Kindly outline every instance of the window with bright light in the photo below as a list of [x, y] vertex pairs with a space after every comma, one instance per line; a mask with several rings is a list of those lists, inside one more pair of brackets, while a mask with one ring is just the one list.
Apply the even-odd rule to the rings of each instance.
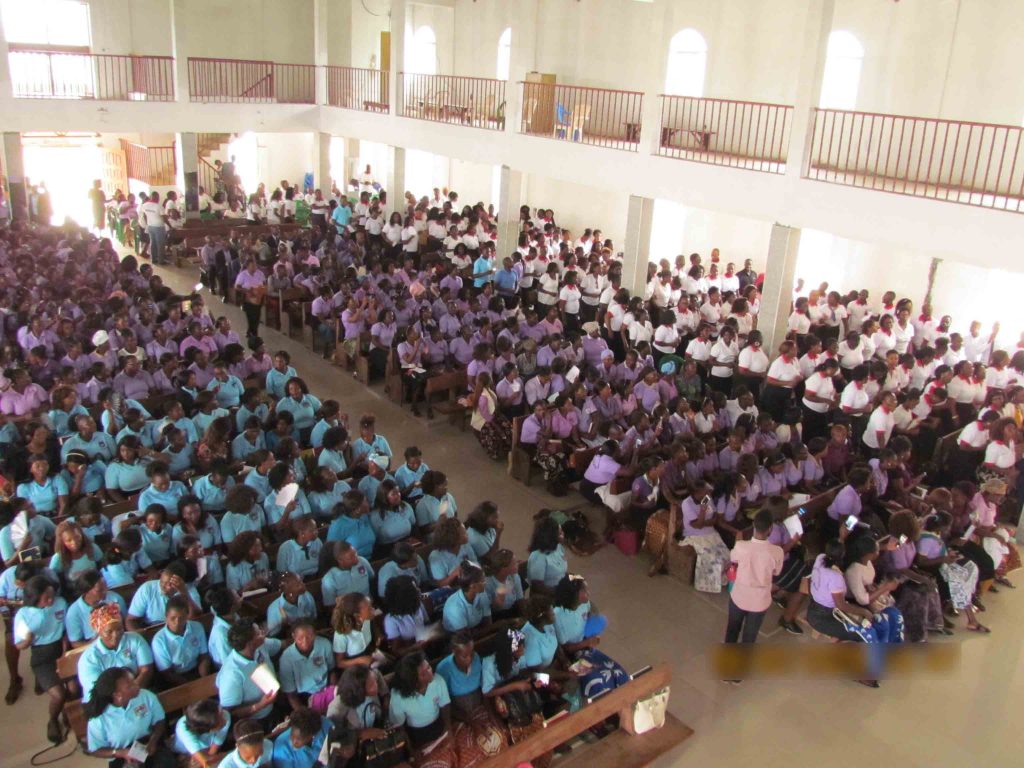
[[15, 44], [45, 46], [89, 47], [91, 41], [88, 3], [80, 0], [0, 0], [0, 13], [7, 42]]
[[665, 87], [665, 94], [679, 96], [701, 97], [704, 91], [708, 45], [703, 37], [696, 29], [688, 28], [676, 33], [670, 41]]
[[496, 78], [500, 80], [508, 80], [510, 75], [511, 49], [512, 31], [510, 27], [504, 30], [500, 37], [498, 45], [497, 57]]
[[659, 198], [654, 201], [652, 218], [649, 257], [649, 262], [657, 262], [664, 258], [674, 263], [675, 256], [684, 253], [683, 244], [686, 221], [686, 208], [677, 202]]
[[255, 192], [260, 182], [259, 155], [257, 135], [250, 131], [242, 134], [229, 142], [228, 157], [233, 158], [235, 165], [235, 173], [240, 176], [243, 189], [250, 192]]
[[412, 73], [432, 75], [437, 74], [438, 69], [436, 35], [430, 26], [421, 26], [413, 34], [407, 56], [408, 64], [408, 71]]
[[819, 105], [822, 109], [840, 109], [849, 110], [855, 108], [859, 89], [859, 83], [865, 51], [863, 46], [853, 34], [844, 30], [837, 30], [830, 34]]

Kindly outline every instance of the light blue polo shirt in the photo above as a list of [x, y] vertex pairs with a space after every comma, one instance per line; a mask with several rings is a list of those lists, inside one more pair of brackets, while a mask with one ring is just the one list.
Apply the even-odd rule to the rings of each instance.
[[322, 599], [324, 607], [333, 608], [336, 598], [352, 592], [358, 592], [364, 595], [371, 595], [371, 582], [375, 574], [372, 565], [364, 557], [359, 557], [356, 565], [349, 569], [344, 570], [336, 566], [330, 569], [321, 580]]
[[[162, 592], [159, 579], [152, 579], [142, 583], [134, 594], [129, 607], [129, 615], [139, 618], [143, 618], [147, 624], [156, 624], [161, 623], [165, 620], [166, 606], [169, 597]], [[200, 598], [195, 587], [190, 584], [187, 588], [189, 594], [196, 605], [200, 605]]]
[[314, 449], [322, 447], [323, 437], [324, 433], [329, 429], [338, 425], [337, 421], [333, 424], [322, 418], [313, 426], [310, 436], [310, 444]]
[[201, 507], [208, 512], [224, 512], [227, 492], [236, 484], [233, 478], [228, 477], [223, 488], [215, 485], [208, 475], [199, 478], [193, 482], [191, 493], [200, 499]]
[[335, 631], [333, 636], [332, 649], [335, 654], [342, 654], [350, 658], [357, 657], [364, 654], [372, 643], [372, 629], [370, 621], [364, 621], [359, 629], [343, 634]]
[[560, 543], [552, 552], [546, 553], [536, 550], [530, 553], [527, 563], [527, 578], [531, 581], [540, 581], [546, 586], [553, 589], [567, 573], [567, 564], [563, 548]]
[[242, 591], [249, 582], [256, 578], [266, 576], [269, 572], [269, 558], [266, 552], [262, 552], [255, 562], [243, 560], [236, 564], [229, 562], [226, 571], [226, 582], [228, 587], [238, 592]]
[[277, 414], [284, 412], [291, 413], [294, 419], [294, 427], [299, 430], [312, 429], [317, 420], [316, 415], [321, 407], [321, 401], [316, 397], [310, 394], [305, 394], [298, 400], [290, 396], [284, 397], [278, 401], [276, 409]]
[[253, 411], [244, 405], [240, 405], [236, 413], [235, 421], [236, 431], [240, 432], [244, 430], [246, 421], [252, 416], [256, 416], [261, 423], [265, 423], [269, 416], [269, 408], [265, 403], [260, 403]]
[[343, 453], [333, 450], [325, 449], [320, 452], [318, 459], [318, 466], [323, 467], [327, 467], [339, 475], [347, 469], [347, 463]]
[[280, 545], [277, 553], [276, 570], [281, 573], [288, 572], [295, 573], [304, 579], [317, 574], [320, 554], [324, 543], [319, 539], [315, 538], [305, 545], [299, 545], [295, 539], [288, 539]]
[[351, 490], [351, 486], [346, 481], [338, 480], [331, 489], [325, 492], [310, 492], [307, 496], [308, 502], [312, 512], [320, 520], [333, 518], [333, 511], [337, 505], [343, 501], [344, 494]]
[[180, 717], [176, 724], [173, 745], [174, 753], [189, 755], [204, 752], [214, 745], [222, 746], [226, 740], [231, 728], [232, 719], [229, 712], [223, 709], [224, 723], [218, 730], [202, 734], [195, 734], [189, 729], [186, 717]]
[[522, 629], [526, 642], [525, 652], [523, 657], [524, 667], [548, 667], [552, 665], [559, 644], [553, 623], [547, 625], [540, 631], [531, 623], [526, 623]]
[[279, 677], [283, 692], [310, 694], [323, 690], [328, 685], [328, 674], [335, 667], [331, 643], [326, 637], [316, 636], [311, 650], [308, 656], [302, 654], [294, 643], [283, 651], [279, 660]]
[[[268, 525], [275, 525], [280, 521], [284, 514], [284, 507], [276, 504], [276, 491], [270, 490], [263, 503]], [[308, 500], [304, 491], [300, 487], [295, 498], [296, 507], [291, 514], [291, 519], [294, 520], [300, 517], [305, 516], [312, 515], [312, 510]]]
[[215, 615], [212, 622], [207, 644], [209, 653], [214, 664], [218, 667], [220, 667], [231, 651], [227, 641], [227, 633], [231, 626], [231, 622], [227, 621], [221, 617]]
[[422, 527], [434, 524], [443, 516], [448, 517], [457, 517], [458, 508], [452, 493], [447, 493], [440, 498], [424, 494], [417, 502], [415, 512], [417, 524]]
[[[10, 601], [22, 601], [24, 596], [24, 587], [17, 587], [15, 576], [17, 565], [12, 565], [3, 570], [0, 574], [0, 597]], [[56, 573], [48, 568], [40, 572], [40, 575], [45, 575], [51, 582], [55, 588], [60, 588], [59, 579]], [[10, 616], [11, 610], [7, 605], [0, 608], [0, 614], [6, 616]]]
[[83, 451], [88, 455], [91, 461], [109, 462], [117, 453], [117, 447], [112, 436], [104, 432], [96, 431], [89, 441], [84, 440], [80, 435], [76, 433], [65, 441], [61, 448], [61, 458], [62, 464], [66, 462], [67, 454], [74, 450]]
[[186, 621], [185, 630], [182, 635], [176, 635], [165, 626], [154, 635], [151, 644], [155, 665], [159, 671], [170, 670], [177, 673], [189, 672], [197, 667], [201, 656], [208, 652], [205, 630], [199, 621]]
[[482, 681], [482, 663], [479, 654], [474, 653], [468, 673], [461, 670], [457, 665], [453, 653], [438, 663], [435, 673], [444, 679], [451, 696], [457, 697], [472, 693], [481, 689]]
[[403, 575], [412, 576], [420, 587], [429, 580], [429, 575], [425, 563], [419, 555], [415, 555], [417, 564], [411, 568], [402, 568], [394, 560], [390, 560], [381, 566], [378, 576], [378, 594], [382, 599], [385, 594], [387, 583], [392, 578]]
[[[216, 521], [212, 516], [208, 516], [204, 526], [198, 530], [196, 536], [204, 549], [210, 549], [222, 543], [221, 533]], [[180, 521], [171, 528], [171, 536], [175, 551], [185, 535], [192, 535], [185, 531]]]
[[217, 390], [215, 393], [215, 398], [218, 405], [222, 408], [228, 409], [238, 406], [245, 388], [240, 379], [236, 376], [229, 374], [226, 381], [221, 382], [215, 378], [210, 381], [206, 388], [209, 391]]
[[128, 668], [135, 675], [141, 668], [154, 663], [150, 646], [140, 634], [126, 631], [116, 649], [110, 650], [98, 639], [93, 641], [81, 655], [76, 673], [83, 692], [83, 701], [89, 701], [93, 686], [100, 675], [106, 669], [119, 666]]
[[394, 480], [393, 476], [389, 473], [385, 473], [384, 477], [379, 479], [368, 474], [361, 479], [357, 485], [357, 489], [362, 492], [372, 508], [376, 504], [377, 492], [382, 482], [387, 479]]
[[590, 602], [579, 605], [574, 611], [557, 605], [554, 609], [554, 628], [559, 643], [580, 643], [584, 638], [584, 633], [586, 622], [590, 612]]
[[75, 643], [95, 639], [95, 633], [90, 624], [91, 611], [96, 607], [107, 603], [114, 603], [118, 605], [122, 619], [126, 618], [127, 610], [124, 598], [119, 594], [111, 590], [107, 594], [106, 598], [95, 606], [91, 606], [84, 602], [84, 598], [80, 597], [69, 606], [65, 618], [65, 631], [69, 641]]
[[440, 715], [441, 710], [451, 703], [446, 683], [442, 677], [435, 675], [424, 694], [415, 693], [410, 697], [406, 697], [392, 688], [389, 711], [389, 719], [392, 725], [399, 726], [407, 724], [415, 728], [423, 728], [432, 724]]
[[368, 518], [368, 514], [355, 519], [343, 514], [332, 522], [328, 530], [326, 539], [328, 542], [345, 541], [352, 545], [362, 557], [371, 557], [377, 540], [376, 533]]
[[87, 729], [87, 740], [89, 752], [104, 749], [124, 749], [130, 747], [134, 741], [145, 739], [151, 733], [155, 726], [165, 719], [165, 712], [156, 694], [146, 689], [141, 689], [138, 695], [121, 708], [110, 703], [101, 716], [89, 719]]
[[204, 436], [211, 423], [219, 418], [228, 417], [230, 414], [226, 408], [216, 407], [207, 413], [201, 411], [193, 417], [193, 423], [196, 430], [200, 436]]
[[59, 476], [48, 476], [43, 484], [37, 483], [34, 479], [18, 485], [16, 495], [31, 502], [37, 512], [45, 514], [54, 513], [57, 509], [59, 497], [68, 495], [69, 489], [65, 481]]
[[[496, 611], [511, 609], [516, 602], [524, 598], [524, 588], [518, 573], [514, 573], [501, 582], [494, 576], [488, 576], [486, 580], [486, 590], [492, 609]], [[499, 607], [496, 600], [499, 588], [504, 588], [505, 592], [503, 604]]]
[[378, 542], [386, 544], [393, 543], [409, 536], [415, 524], [414, 512], [409, 504], [402, 502], [396, 510], [386, 510], [382, 517], [380, 510], [374, 509], [369, 513], [370, 523], [374, 530]]
[[62, 597], [56, 596], [53, 604], [45, 608], [32, 607], [24, 606], [15, 614], [14, 627], [14, 638], [17, 643], [24, 642], [30, 632], [33, 637], [32, 646], [42, 646], [57, 642], [64, 636], [64, 624], [67, 607], [66, 601]]
[[[82, 492], [89, 494], [96, 493], [105, 486], [105, 471], [101, 464], [87, 464], [85, 471], [85, 475], [83, 479], [81, 488]], [[62, 469], [59, 474], [69, 489], [74, 485], [74, 479], [66, 469]]]
[[189, 444], [179, 451], [174, 451], [166, 448], [164, 452], [168, 457], [168, 463], [169, 471], [173, 474], [178, 474], [191, 468], [193, 464], [194, 454], [193, 445]]
[[467, 559], [478, 564], [478, 559], [471, 546], [467, 543], [461, 546], [457, 553], [453, 553], [447, 550], [434, 549], [428, 554], [430, 577], [436, 582], [445, 579], [453, 572], [458, 570], [463, 560]]
[[233, 459], [237, 461], [244, 461], [251, 454], [259, 450], [266, 448], [266, 442], [263, 434], [261, 431], [254, 442], [249, 440], [243, 431], [235, 437], [231, 443], [231, 454]]
[[[271, 657], [280, 651], [281, 641], [268, 637], [256, 651], [252, 660], [243, 656], [235, 650], [231, 651], [217, 675], [216, 682], [221, 706], [228, 709], [255, 702], [263, 697], [263, 691], [249, 678], [254, 669], [261, 664], [266, 664], [271, 670], [277, 672]], [[254, 719], [262, 719], [271, 712], [274, 705], [270, 704], [250, 716]]]
[[415, 483], [420, 481], [425, 473], [429, 470], [429, 466], [423, 461], [417, 471], [411, 470], [406, 463], [399, 467], [394, 474], [397, 483], [404, 496], [411, 501], [423, 496], [422, 488], [418, 487], [410, 491], [411, 486]]
[[269, 605], [266, 612], [267, 635], [276, 635], [281, 631], [286, 621], [290, 624], [302, 618], [313, 619], [317, 616], [317, 609], [314, 598], [306, 591], [300, 595], [295, 604], [288, 602], [282, 594]]
[[70, 579], [79, 573], [96, 568], [97, 564], [101, 561], [103, 556], [101, 551], [98, 546], [92, 543], [90, 552], [74, 559], [68, 563], [63, 562], [60, 555], [56, 553], [51, 557], [49, 565], [50, 569], [57, 573], [63, 574]]
[[381, 434], [376, 434], [371, 442], [367, 442], [361, 436], [352, 442], [351, 446], [353, 462], [358, 462], [361, 458], [373, 454], [384, 455], [391, 459], [393, 458], [393, 452], [387, 440]]
[[495, 528], [489, 528], [485, 533], [481, 533], [474, 528], [467, 526], [467, 535], [469, 544], [478, 559], [486, 555], [493, 546], [497, 536], [497, 532]]
[[256, 765], [245, 762], [239, 754], [237, 748], [228, 753], [224, 757], [218, 764], [218, 768], [258, 768], [272, 764], [273, 750], [273, 743], [265, 739], [263, 743], [263, 752]]
[[[72, 426], [74, 419], [81, 415], [89, 415], [88, 410], [83, 407], [80, 403], [76, 403], [69, 412], [58, 409], [50, 410], [47, 414], [52, 426], [56, 437], [61, 438], [66, 437], [74, 433]], [[6, 442], [13, 442], [13, 440], [5, 441]]]
[[481, 684], [482, 692], [486, 694], [495, 688], [504, 684], [507, 680], [511, 680], [519, 674], [524, 667], [523, 660], [525, 656], [513, 661], [513, 664], [509, 674], [505, 676], [500, 675], [497, 666], [496, 657], [492, 655], [484, 658], [482, 662], [482, 682]]
[[158, 491], [151, 485], [142, 491], [138, 500], [137, 509], [143, 514], [150, 504], [161, 504], [167, 510], [167, 519], [172, 522], [177, 519], [178, 511], [178, 500], [189, 493], [183, 482], [172, 480], [165, 491]]
[[149, 486], [150, 481], [146, 474], [146, 463], [139, 460], [130, 465], [120, 461], [112, 461], [107, 465], [104, 477], [105, 487], [117, 490], [127, 494], [133, 494]]
[[257, 501], [262, 504], [271, 490], [267, 476], [260, 474], [256, 469], [247, 473], [244, 480], [244, 484], [256, 491], [257, 497]]
[[292, 729], [288, 728], [275, 738], [273, 751], [273, 768], [310, 768], [318, 764], [318, 759], [325, 740], [330, 732], [332, 725], [331, 721], [324, 717], [321, 722], [321, 729], [313, 738], [310, 743], [300, 749], [295, 749], [291, 741]]
[[159, 531], [152, 531], [144, 524], [138, 526], [142, 541], [143, 550], [152, 561], [156, 563], [166, 562], [171, 559], [173, 544], [173, 535], [170, 523], [165, 523]]
[[491, 614], [490, 604], [485, 591], [480, 593], [471, 603], [467, 601], [464, 590], [459, 589], [445, 601], [443, 612], [443, 625], [448, 632], [455, 632], [461, 629], [470, 629], [479, 625], [485, 618], [489, 618]]
[[272, 367], [266, 374], [265, 387], [269, 395], [276, 400], [285, 397], [285, 393], [287, 382], [292, 378], [296, 377], [297, 373], [294, 367], [288, 366], [283, 373]]
[[224, 544], [229, 544], [241, 533], [247, 531], [260, 532], [266, 523], [264, 511], [260, 505], [256, 504], [248, 513], [238, 513], [227, 511], [220, 520], [221, 536]]
[[[35, 515], [29, 519], [28, 528], [32, 538], [33, 546], [37, 546], [52, 541], [56, 530], [56, 525], [48, 518], [42, 515]], [[0, 555], [6, 561], [14, 557], [15, 551], [12, 537], [11, 524], [0, 529]]]

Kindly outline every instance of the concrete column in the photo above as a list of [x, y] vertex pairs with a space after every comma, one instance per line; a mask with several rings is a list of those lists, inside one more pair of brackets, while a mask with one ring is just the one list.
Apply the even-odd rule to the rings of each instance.
[[630, 194], [629, 198], [623, 258], [621, 287], [628, 289], [632, 295], [643, 295], [646, 285], [647, 268], [649, 264], [651, 235], [654, 209], [654, 199]]
[[658, 95], [665, 91], [665, 79], [670, 36], [678, 30], [672, 25], [672, 4], [667, 0], [655, 0], [651, 8], [652, 20], [656, 27], [651, 33], [650, 42], [653, 48], [652, 55], [647, 57], [643, 69], [642, 87], [637, 90], [644, 90], [641, 118], [639, 149], [641, 154], [657, 154], [660, 147], [661, 125], [661, 100]]
[[536, 42], [537, 38], [537, 4], [524, 2], [516, 5], [511, 23], [512, 31], [509, 74], [505, 96], [505, 131], [512, 133], [517, 132], [522, 121], [522, 87], [520, 83], [524, 81], [528, 72], [536, 70], [537, 64]]
[[178, 187], [184, 190], [186, 207], [185, 212], [185, 219], [196, 219], [200, 218], [198, 199], [199, 178], [198, 173], [198, 154], [197, 133], [177, 133], [175, 143], [176, 175], [176, 183]]
[[185, 0], [168, 0], [170, 7], [172, 52], [175, 60], [175, 102], [190, 102], [188, 82], [188, 72], [189, 34], [185, 18]]
[[[316, 66], [315, 75], [315, 103], [319, 105], [327, 104], [327, 78], [329, 19], [328, 0], [314, 0], [314, 62]], [[321, 183], [318, 175], [315, 183]]]
[[[344, 185], [339, 183], [339, 188], [344, 190], [349, 180], [353, 178], [359, 179], [363, 168], [358, 167], [360, 152], [360, 139], [346, 137], [344, 140], [344, 155], [345, 161], [344, 166], [345, 172]], [[381, 169], [375, 169], [378, 174]]]
[[[400, 114], [402, 107], [402, 97], [398, 85], [398, 73], [405, 71], [405, 63], [404, 59], [408, 8], [407, 0], [392, 0], [390, 14], [390, 69], [388, 75], [391, 110], [393, 114]], [[404, 180], [404, 166], [402, 173]], [[388, 195], [392, 194], [389, 188]]]
[[13, 89], [10, 75], [9, 56], [9, 52], [5, 30], [0, 22], [0, 99], [9, 99], [13, 98]]
[[832, 28], [835, 4], [835, 0], [808, 0], [802, 33], [797, 42], [801, 57], [796, 94], [794, 101], [793, 126], [787, 161], [787, 175], [797, 177], [804, 175], [809, 154], [814, 122], [814, 110], [819, 103], [829, 38]]
[[331, 134], [318, 131], [314, 148], [314, 164], [315, 170], [314, 187], [322, 190], [326, 199], [330, 194], [332, 178], [330, 156]]
[[389, 170], [386, 189], [389, 203], [388, 208], [389, 212], [399, 211], [404, 213], [405, 208], [404, 197], [406, 189], [405, 185], [406, 171], [406, 149], [401, 147], [392, 147], [391, 166]]
[[526, 189], [524, 174], [520, 171], [512, 169], [503, 165], [501, 168], [499, 200], [499, 222], [497, 252], [499, 259], [511, 254], [517, 246], [520, 229], [519, 222], [519, 209], [525, 203]]
[[21, 137], [19, 132], [4, 132], [3, 137], [4, 167], [7, 177], [7, 189], [12, 218], [16, 221], [25, 221], [28, 217], [27, 192], [24, 169], [24, 162]]
[[794, 284], [801, 232], [798, 228], [778, 224], [774, 224], [770, 236], [766, 268], [766, 275], [761, 298], [761, 306], [758, 318], [758, 328], [764, 336], [763, 347], [769, 355], [773, 357], [778, 346], [784, 339], [787, 333], [787, 321], [791, 312], [792, 288]]

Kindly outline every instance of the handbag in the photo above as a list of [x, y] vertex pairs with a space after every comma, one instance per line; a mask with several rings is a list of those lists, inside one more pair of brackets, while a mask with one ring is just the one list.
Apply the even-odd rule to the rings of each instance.
[[531, 689], [527, 691], [517, 691], [507, 694], [503, 697], [508, 711], [507, 717], [510, 724], [521, 728], [531, 723], [535, 714], [543, 711], [543, 701], [536, 690]]
[[363, 765], [367, 768], [393, 768], [403, 762], [407, 756], [406, 741], [399, 731], [386, 727], [387, 735], [382, 738], [362, 742]]
[[631, 707], [623, 712], [624, 716], [620, 717], [621, 725], [628, 734], [639, 735], [662, 727], [665, 723], [667, 706], [670, 693], [670, 687], [666, 687], [656, 691], [646, 698], [633, 702]]

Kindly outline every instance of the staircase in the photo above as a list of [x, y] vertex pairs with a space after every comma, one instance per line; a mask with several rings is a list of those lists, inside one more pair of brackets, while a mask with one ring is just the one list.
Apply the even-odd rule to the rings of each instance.
[[199, 133], [197, 137], [197, 146], [199, 173], [199, 184], [211, 197], [217, 189], [217, 170], [213, 164], [215, 160], [228, 161], [227, 150], [228, 144], [235, 135], [230, 133]]

